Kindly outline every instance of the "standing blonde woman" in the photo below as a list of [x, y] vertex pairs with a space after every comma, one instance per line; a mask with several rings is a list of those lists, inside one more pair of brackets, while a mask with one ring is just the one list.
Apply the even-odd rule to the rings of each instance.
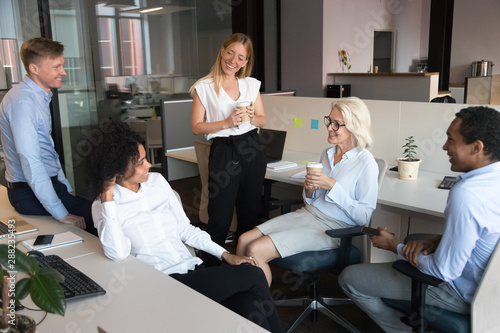
[[[260, 94], [260, 81], [250, 77], [253, 65], [253, 47], [250, 38], [243, 34], [237, 33], [232, 35], [225, 41], [209, 74], [195, 83], [191, 89], [193, 95], [192, 118], [192, 130], [195, 135], [204, 134], [212, 142], [209, 159], [209, 198], [208, 209], [209, 219], [207, 230], [213, 241], [220, 245], [224, 245], [235, 208], [238, 222], [236, 237], [253, 228], [257, 225], [262, 187], [266, 166], [265, 153], [258, 136], [258, 128], [265, 125], [265, 116]], [[219, 264], [219, 260], [204, 256], [205, 264]], [[238, 102], [251, 102], [245, 109], [236, 108]], [[245, 114], [249, 116], [250, 122], [243, 122]]]

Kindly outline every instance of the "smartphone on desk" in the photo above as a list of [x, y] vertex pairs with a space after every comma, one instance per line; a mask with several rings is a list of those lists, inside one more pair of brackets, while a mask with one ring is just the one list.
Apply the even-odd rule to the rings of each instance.
[[45, 245], [49, 245], [51, 244], [54, 237], [54, 235], [52, 234], [49, 234], [45, 235], [38, 235], [33, 244], [34, 246]]

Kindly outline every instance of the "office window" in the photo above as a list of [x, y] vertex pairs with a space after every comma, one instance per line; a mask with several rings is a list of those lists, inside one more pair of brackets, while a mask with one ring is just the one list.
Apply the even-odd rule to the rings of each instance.
[[104, 77], [138, 75], [145, 73], [145, 69], [144, 52], [145, 46], [143, 42], [143, 19], [139, 14], [131, 13], [123, 13], [121, 10], [108, 7], [103, 4], [97, 4], [96, 9], [98, 28], [98, 40], [100, 51], [100, 67]]
[[16, 41], [13, 39], [1, 39], [0, 50], [1, 50], [0, 57], [0, 65], [3, 68], [0, 68], [0, 72], [3, 76], [0, 80], [0, 89], [7, 89], [12, 83], [16, 83], [20, 81], [20, 74], [21, 68], [19, 68], [20, 62], [19, 64], [16, 48], [17, 50]]
[[112, 37], [116, 35], [115, 23], [115, 19], [111, 18], [98, 18], [98, 40], [100, 49], [101, 61], [101, 70], [104, 76], [113, 76], [118, 75], [118, 64], [116, 52], [116, 42], [115, 38]]
[[120, 31], [120, 44], [122, 65], [121, 75], [139, 75], [144, 74], [144, 65], [142, 49], [143, 50], [141, 31], [141, 24], [140, 19], [121, 18], [123, 19], [119, 19]]

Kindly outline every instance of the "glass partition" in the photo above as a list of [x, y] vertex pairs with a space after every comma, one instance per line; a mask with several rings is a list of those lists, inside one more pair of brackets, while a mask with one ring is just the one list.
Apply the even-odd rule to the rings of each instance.
[[[68, 74], [63, 80], [63, 87], [57, 91], [62, 137], [65, 172], [77, 195], [90, 199], [84, 177], [85, 159], [99, 141], [99, 127], [110, 119], [119, 121], [146, 120], [159, 114], [160, 100], [187, 96], [189, 89], [196, 80], [208, 73], [224, 40], [232, 33], [231, 15], [232, 9], [230, 0], [211, 1], [197, 0], [109, 0], [105, 1], [89, 0], [40, 0], [49, 4], [52, 38], [65, 44], [65, 68]], [[24, 41], [41, 35], [37, 0], [0, 0], [0, 43], [0, 99], [10, 86], [23, 79], [25, 72], [19, 57], [19, 49]], [[163, 8], [154, 12], [141, 13], [140, 11], [159, 5]]]

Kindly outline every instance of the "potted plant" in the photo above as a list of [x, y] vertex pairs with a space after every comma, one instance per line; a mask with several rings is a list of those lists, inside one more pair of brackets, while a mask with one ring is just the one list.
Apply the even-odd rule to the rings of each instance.
[[[20, 301], [30, 294], [32, 300], [40, 309], [50, 313], [64, 315], [66, 308], [66, 302], [64, 293], [59, 283], [64, 281], [64, 277], [54, 269], [45, 267], [40, 267], [35, 259], [26, 255], [9, 243], [9, 245], [4, 244], [0, 245], [0, 281], [2, 288], [2, 299], [3, 303], [2, 320], [0, 324], [0, 332], [36, 332], [36, 325], [32, 318], [15, 313], [15, 308], [20, 306]], [[18, 273], [25, 273], [26, 277], [19, 278]]]
[[405, 148], [404, 153], [404, 158], [397, 158], [398, 166], [398, 175], [399, 179], [406, 180], [416, 180], [418, 176], [419, 165], [421, 161], [418, 157], [417, 159], [415, 149], [419, 147], [413, 143], [416, 141], [413, 138], [413, 136], [410, 136], [405, 139], [406, 143], [401, 147]]

